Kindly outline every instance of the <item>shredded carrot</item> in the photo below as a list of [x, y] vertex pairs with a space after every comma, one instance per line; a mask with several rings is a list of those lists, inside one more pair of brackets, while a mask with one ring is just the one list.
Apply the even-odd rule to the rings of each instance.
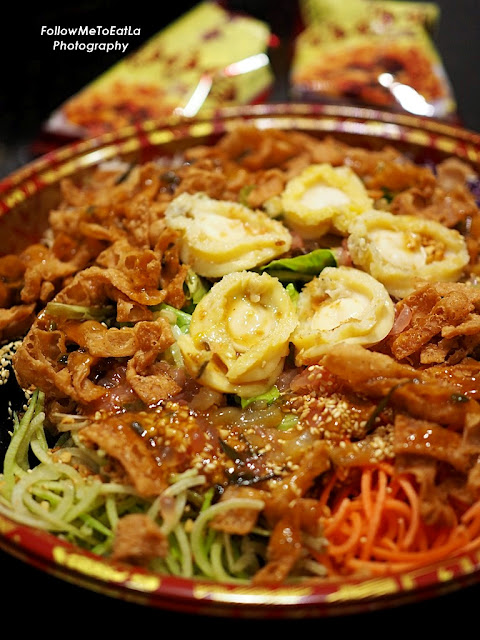
[[358, 483], [350, 485], [336, 495], [332, 489], [337, 478], [334, 473], [324, 489], [320, 499], [329, 514], [324, 517], [324, 535], [328, 542], [326, 550], [315, 554], [315, 558], [324, 565], [332, 577], [360, 571], [379, 576], [417, 568], [450, 557], [455, 554], [480, 548], [480, 502], [473, 505], [450, 527], [433, 527], [425, 523], [421, 516], [420, 495], [413, 479], [406, 475], [396, 474], [392, 465], [383, 464], [362, 468]]
[[405, 478], [398, 480], [407, 497], [409, 502], [410, 512], [409, 516], [410, 520], [408, 528], [405, 537], [402, 541], [401, 548], [406, 549], [411, 547], [418, 529], [420, 522], [420, 510], [419, 497], [411, 483]]
[[371, 518], [373, 509], [371, 492], [372, 470], [367, 467], [362, 474], [361, 481], [361, 492], [362, 500], [364, 507], [365, 513], [368, 518]]
[[362, 534], [362, 525], [363, 525], [361, 516], [359, 512], [353, 512], [351, 515], [351, 530], [348, 538], [343, 544], [335, 545], [330, 545], [329, 550], [329, 554], [334, 556], [344, 554], [350, 551], [353, 547], [357, 545]]
[[[384, 471], [380, 470], [378, 474], [378, 484], [376, 496], [370, 495], [369, 498], [369, 503], [374, 501], [374, 506], [369, 518], [368, 519], [368, 525], [366, 539], [361, 552], [361, 558], [364, 559], [371, 557], [376, 535], [380, 526], [382, 514], [384, 510], [384, 505], [386, 494], [387, 479]], [[372, 493], [371, 484], [369, 482], [369, 489], [371, 495]]]
[[337, 474], [333, 473], [330, 478], [329, 482], [325, 486], [319, 499], [319, 503], [322, 507], [326, 506], [330, 497], [331, 491], [335, 485], [337, 481]]
[[343, 521], [344, 517], [348, 511], [352, 509], [352, 506], [348, 498], [344, 498], [340, 503], [339, 507], [333, 515], [332, 519], [328, 526], [326, 526], [325, 530], [325, 534], [327, 537], [335, 531]]

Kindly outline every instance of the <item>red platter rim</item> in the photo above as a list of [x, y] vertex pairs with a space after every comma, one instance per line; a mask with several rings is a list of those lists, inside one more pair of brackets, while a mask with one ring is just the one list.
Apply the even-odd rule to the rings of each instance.
[[[474, 552], [401, 574], [365, 579], [265, 586], [260, 587], [241, 584], [221, 584], [205, 580], [160, 575], [142, 569], [120, 565], [82, 550], [50, 534], [13, 521], [0, 513], [0, 549], [43, 571], [84, 588], [147, 606], [205, 615], [266, 618], [332, 616], [391, 607], [441, 595], [478, 582], [480, 578], [480, 552]], [[192, 119], [177, 119], [150, 121], [91, 139], [78, 141], [60, 147], [36, 159], [0, 181], [0, 216], [4, 216], [37, 193], [82, 169], [131, 153], [147, 154], [189, 140], [195, 141], [213, 139], [246, 122], [261, 128], [299, 129], [320, 134], [347, 134], [359, 138], [379, 138], [393, 144], [413, 145], [418, 148], [456, 156], [480, 167], [480, 135], [456, 125], [420, 117], [356, 107], [312, 104], [270, 104], [223, 108]]]

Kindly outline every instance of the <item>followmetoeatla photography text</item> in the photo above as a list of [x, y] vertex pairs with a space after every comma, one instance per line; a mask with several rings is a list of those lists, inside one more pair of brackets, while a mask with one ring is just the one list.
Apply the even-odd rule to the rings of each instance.
[[130, 43], [127, 38], [141, 35], [141, 28], [126, 25], [122, 26], [117, 26], [113, 25], [107, 26], [98, 25], [94, 26], [61, 26], [57, 25], [53, 26], [41, 25], [40, 35], [50, 39], [53, 51], [83, 51], [90, 53], [94, 51], [117, 52], [125, 53]]

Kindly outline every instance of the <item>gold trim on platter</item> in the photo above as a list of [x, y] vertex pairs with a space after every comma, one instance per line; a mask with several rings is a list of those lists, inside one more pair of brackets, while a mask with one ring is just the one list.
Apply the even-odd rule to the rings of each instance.
[[357, 584], [349, 584], [341, 585], [337, 591], [328, 595], [325, 600], [330, 603], [356, 601], [363, 599], [375, 598], [389, 595], [397, 593], [399, 590], [398, 582], [392, 577], [370, 580]]
[[92, 558], [74, 552], [70, 552], [63, 547], [57, 546], [52, 549], [52, 555], [54, 560], [58, 565], [78, 572], [86, 576], [107, 582], [124, 585], [128, 588], [149, 593], [155, 592], [161, 586], [161, 577], [156, 575], [148, 574], [133, 574], [129, 571], [120, 569], [107, 564], [105, 561]]
[[7, 518], [4, 518], [1, 514], [0, 516], [0, 534], [3, 535], [8, 535], [12, 533], [17, 527], [17, 525]]
[[[422, 160], [424, 150], [438, 156], [448, 152], [480, 166], [480, 135], [450, 125], [370, 110], [345, 107], [299, 105], [258, 105], [247, 108], [234, 107], [212, 112], [210, 116], [191, 120], [149, 121], [70, 146], [58, 149], [0, 182], [0, 214], [12, 209], [63, 178], [117, 157], [149, 158], [158, 153], [167, 153], [193, 145], [210, 143], [209, 136], [216, 138], [246, 123], [261, 129], [272, 128], [302, 130], [314, 133], [347, 135], [368, 142], [370, 138], [379, 138], [388, 143], [412, 146]], [[478, 574], [480, 563], [480, 550], [450, 560], [442, 566], [428, 566], [396, 575], [382, 576], [352, 583], [308, 584], [294, 584], [272, 588], [245, 584], [219, 584], [145, 572], [141, 569], [117, 566], [108, 561], [52, 542], [47, 533], [16, 524], [0, 515], [0, 535], [8, 544], [8, 550], [15, 553], [20, 549], [36, 563], [40, 559], [45, 565], [56, 563], [59, 575], [71, 573], [89, 586], [99, 583], [104, 593], [133, 600], [144, 599], [148, 604], [182, 602], [195, 609], [208, 611], [210, 601], [216, 610], [239, 605], [250, 611], [267, 607], [285, 609], [288, 616], [313, 611], [315, 615], [347, 608], [369, 606], [382, 607], [407, 595], [413, 600], [416, 593], [438, 588], [440, 592], [459, 579]], [[18, 207], [11, 228], [27, 231], [22, 225], [25, 220], [30, 224], [31, 209]], [[47, 196], [54, 191], [48, 188]]]
[[293, 605], [300, 604], [303, 599], [310, 597], [313, 593], [313, 589], [306, 586], [294, 586], [270, 590], [260, 587], [250, 587], [250, 586], [230, 588], [217, 585], [205, 584], [200, 583], [193, 586], [193, 594], [196, 599], [202, 600], [206, 599], [218, 602], [234, 602], [238, 604], [286, 605]]
[[123, 583], [128, 579], [130, 574], [127, 570], [121, 570], [108, 565], [101, 560], [97, 560], [78, 553], [70, 552], [62, 546], [57, 546], [52, 549], [52, 556], [55, 562], [59, 565], [91, 577], [98, 578], [104, 581], [108, 581], [118, 583]]

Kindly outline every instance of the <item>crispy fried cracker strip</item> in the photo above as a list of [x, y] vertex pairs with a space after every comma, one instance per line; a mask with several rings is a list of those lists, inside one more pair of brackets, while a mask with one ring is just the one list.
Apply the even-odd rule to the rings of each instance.
[[322, 527], [320, 523], [320, 517], [322, 509], [319, 501], [305, 498], [296, 498], [290, 503], [289, 508], [284, 510], [281, 516], [274, 526], [269, 542], [267, 552], [267, 563], [253, 577], [253, 584], [261, 584], [282, 583], [290, 573], [302, 555], [304, 547], [302, 532], [306, 532], [317, 539], [322, 535]]
[[370, 351], [358, 345], [339, 343], [330, 349], [322, 358], [322, 364], [332, 373], [348, 384], [353, 391], [372, 397], [381, 397], [387, 395], [393, 387], [407, 381], [411, 381], [417, 378], [419, 374], [415, 368], [406, 364], [400, 364], [387, 355]]
[[472, 322], [472, 312], [477, 315], [476, 311], [480, 306], [480, 292], [469, 285], [461, 283], [443, 284], [433, 283], [420, 288], [397, 304], [397, 310], [400, 314], [403, 307], [408, 307], [410, 311], [410, 322], [405, 329], [391, 338], [389, 342], [392, 353], [396, 359], [402, 360], [421, 350], [428, 343], [436, 336], [451, 337], [463, 332], [458, 328], [468, 321], [469, 334], [474, 326], [480, 328], [476, 323]]
[[[256, 524], [258, 520], [259, 513], [258, 509], [244, 508], [231, 508], [218, 514], [210, 521], [209, 525], [212, 529], [238, 535], [246, 535], [250, 533]], [[222, 502], [237, 498], [264, 499], [264, 492], [260, 489], [254, 487], [230, 485], [226, 488], [221, 497]]]
[[154, 521], [151, 517], [145, 514], [135, 514], [131, 513], [120, 518], [116, 529], [112, 553], [112, 558], [117, 561], [127, 562], [134, 565], [141, 566], [147, 566], [152, 559], [166, 556], [169, 550], [168, 539], [162, 530]]
[[135, 431], [126, 417], [111, 416], [89, 425], [81, 430], [81, 437], [88, 442], [94, 443], [119, 462], [126, 471], [132, 483], [140, 494], [146, 496], [159, 495], [168, 485], [168, 476], [170, 472], [168, 468], [166, 470], [159, 465], [148, 439], [140, 437]]
[[166, 320], [159, 318], [156, 322], [142, 323], [136, 326], [138, 346], [136, 351], [128, 362], [126, 376], [127, 380], [138, 395], [146, 405], [151, 405], [179, 393], [182, 387], [174, 377], [172, 368], [165, 362], [157, 362], [158, 356], [168, 348], [174, 341], [170, 326]]
[[64, 334], [59, 331], [46, 330], [35, 323], [30, 330], [15, 355], [13, 360], [17, 379], [21, 387], [27, 389], [42, 389], [49, 398], [70, 398], [81, 404], [96, 400], [104, 394], [105, 390], [100, 387], [86, 382], [94, 361], [89, 354], [70, 354], [67, 359], [67, 347]]
[[[46, 302], [63, 284], [67, 278], [86, 266], [89, 257], [88, 252], [77, 253], [70, 261], [63, 261], [59, 259], [46, 247], [40, 244], [30, 245], [22, 254], [21, 258], [26, 265], [21, 296], [22, 301], [27, 304], [39, 301]], [[51, 285], [46, 289], [42, 286], [46, 283]], [[42, 295], [43, 291], [48, 291], [47, 295]]]
[[416, 418], [432, 421], [459, 430], [464, 428], [468, 420], [475, 421], [480, 420], [480, 407], [476, 400], [459, 395], [457, 386], [439, 379], [430, 378], [428, 374], [407, 365], [400, 364], [386, 354], [377, 353], [356, 345], [339, 344], [333, 348], [324, 356], [322, 363], [330, 372], [337, 376], [349, 386], [352, 391], [374, 398], [388, 397], [390, 404]]
[[398, 414], [395, 419], [394, 440], [394, 449], [396, 454], [404, 455], [409, 453], [414, 455], [430, 457], [442, 462], [446, 462], [462, 473], [467, 473], [472, 465], [471, 453], [462, 446], [462, 435], [430, 421], [416, 419], [404, 414]]
[[28, 330], [35, 318], [35, 304], [29, 304], [27, 305], [15, 305], [7, 309], [0, 308], [0, 340], [9, 340], [13, 338], [20, 337]]

